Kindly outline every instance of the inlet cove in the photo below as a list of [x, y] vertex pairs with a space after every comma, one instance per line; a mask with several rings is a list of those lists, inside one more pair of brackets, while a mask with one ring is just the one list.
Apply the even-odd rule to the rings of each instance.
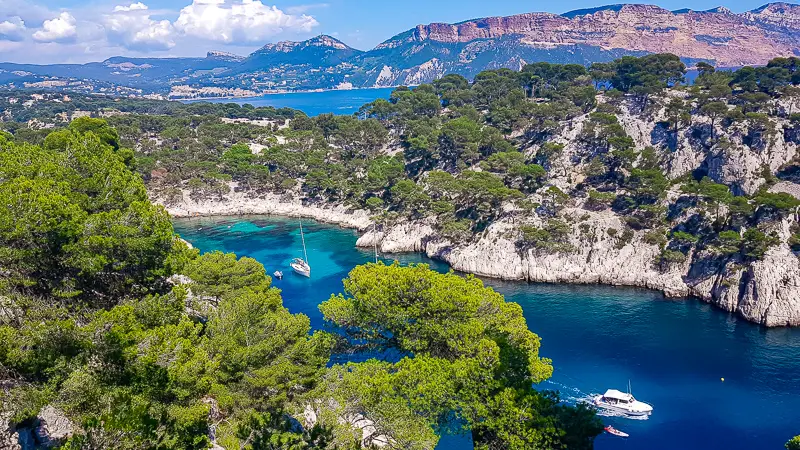
[[[629, 433], [625, 449], [706, 449], [710, 446], [732, 449], [780, 448], [800, 420], [796, 402], [800, 387], [800, 329], [765, 329], [693, 298], [666, 299], [658, 292], [644, 289], [499, 281], [486, 278], [485, 283], [522, 307], [528, 324], [542, 339], [541, 355], [552, 359], [555, 369], [552, 377], [536, 388], [560, 391], [563, 400], [573, 404], [587, 401], [610, 386], [625, 391], [630, 380], [634, 394], [655, 406], [654, 414], [645, 420], [631, 420], [615, 413], [602, 416], [603, 421]], [[254, 258], [263, 264], [269, 273], [277, 269], [285, 272], [284, 280], [274, 280], [289, 311], [309, 315], [313, 329], [325, 327], [318, 305], [342, 289], [342, 281], [354, 266], [375, 261], [373, 248], [356, 248], [358, 232], [304, 219], [303, 223], [313, 278], [290, 274], [289, 261], [303, 255], [297, 219], [249, 216], [175, 220], [175, 231], [203, 252], [220, 250]], [[379, 259], [389, 264], [396, 260], [403, 264], [426, 263], [439, 272], [448, 272], [449, 266], [416, 253], [379, 254]], [[467, 436], [445, 436], [438, 449], [472, 449], [472, 442]], [[621, 444], [615, 437], [599, 436], [595, 442], [596, 449], [617, 449]]]

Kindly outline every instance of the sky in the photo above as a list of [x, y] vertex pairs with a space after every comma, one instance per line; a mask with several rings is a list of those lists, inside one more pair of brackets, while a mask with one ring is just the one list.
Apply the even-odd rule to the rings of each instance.
[[[509, 15], [530, 12], [550, 12], [559, 14], [576, 9], [603, 6], [602, 0], [564, 0], [556, 2], [543, 2], [514, 0], [252, 0], [0, 0], [0, 62], [48, 64], [100, 61], [112, 56], [152, 57], [203, 56], [211, 49], [246, 55], [267, 43], [283, 40], [302, 40], [321, 34], [328, 34], [355, 48], [366, 50], [416, 25], [437, 22], [451, 23], [480, 17]], [[736, 13], [760, 7], [767, 0], [731, 0], [725, 4], [712, 0], [670, 0], [652, 3], [671, 10], [683, 8], [703, 10], [723, 5]]]

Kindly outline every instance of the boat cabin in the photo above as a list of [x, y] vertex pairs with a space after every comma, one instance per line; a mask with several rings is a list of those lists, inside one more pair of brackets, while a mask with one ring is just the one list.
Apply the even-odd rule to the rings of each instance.
[[603, 396], [603, 401], [609, 404], [616, 405], [627, 405], [634, 402], [635, 400], [631, 394], [612, 389], [608, 389]]

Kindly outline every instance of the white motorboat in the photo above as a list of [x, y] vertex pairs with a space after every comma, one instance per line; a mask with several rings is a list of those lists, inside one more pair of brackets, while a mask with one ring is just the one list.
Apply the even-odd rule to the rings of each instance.
[[302, 226], [302, 222], [300, 222], [300, 231], [303, 248], [303, 258], [297, 258], [293, 259], [290, 265], [295, 273], [310, 278], [310, 274], [311, 270], [310, 266], [307, 261], [308, 260], [306, 248]]
[[273, 274], [275, 278], [279, 280], [283, 278], [283, 273], [281, 271], [277, 270]]
[[636, 400], [630, 392], [627, 393], [612, 389], [608, 389], [604, 394], [596, 396], [593, 403], [597, 407], [603, 409], [620, 413], [631, 416], [646, 416], [651, 414], [653, 410], [652, 406], [646, 403]]

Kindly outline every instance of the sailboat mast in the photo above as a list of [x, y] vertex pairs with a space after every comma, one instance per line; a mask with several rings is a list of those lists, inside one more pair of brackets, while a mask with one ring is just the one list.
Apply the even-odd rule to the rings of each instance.
[[374, 250], [375, 262], [377, 265], [378, 261], [377, 241], [377, 239], [376, 224], [373, 224], [373, 232], [374, 238], [373, 236], [374, 246]]
[[303, 221], [299, 220], [300, 226], [301, 239], [303, 247], [304, 259], [305, 262], [308, 263], [308, 259], [307, 254], [305, 241], [304, 239], [304, 235], [302, 227], [302, 222]]

